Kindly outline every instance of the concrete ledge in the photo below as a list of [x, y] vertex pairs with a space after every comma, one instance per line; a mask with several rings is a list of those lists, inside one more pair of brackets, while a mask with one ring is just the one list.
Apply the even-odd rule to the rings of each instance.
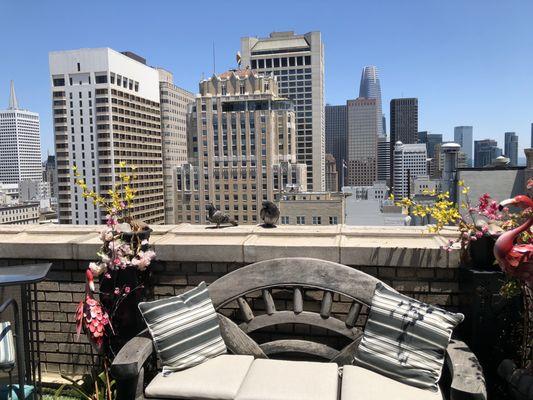
[[[433, 234], [421, 227], [360, 227], [341, 225], [330, 226], [290, 225], [281, 225], [271, 230], [252, 224], [213, 230], [213, 226], [183, 224], [154, 226], [151, 240], [160, 261], [250, 263], [276, 257], [292, 257], [297, 256], [314, 257], [355, 266], [393, 266], [457, 268], [459, 264], [459, 255], [457, 251], [449, 253], [440, 248], [449, 240], [457, 237], [457, 231], [449, 227], [439, 234]], [[0, 258], [35, 259], [91, 260], [101, 244], [97, 236], [103, 226], [39, 225], [0, 225]]]

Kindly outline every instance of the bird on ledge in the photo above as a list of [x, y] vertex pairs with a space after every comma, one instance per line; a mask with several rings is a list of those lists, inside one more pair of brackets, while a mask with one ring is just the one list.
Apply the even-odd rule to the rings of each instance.
[[238, 223], [236, 221], [227, 214], [220, 211], [220, 210], [216, 209], [212, 203], [210, 203], [208, 207], [208, 221], [215, 224], [217, 229], [220, 228], [221, 223], [222, 224], [230, 224], [237, 227]]
[[260, 211], [260, 216], [264, 223], [263, 227], [270, 228], [276, 227], [276, 223], [280, 217], [280, 213], [279, 209], [276, 204], [270, 201], [266, 200], [262, 202], [262, 208]]

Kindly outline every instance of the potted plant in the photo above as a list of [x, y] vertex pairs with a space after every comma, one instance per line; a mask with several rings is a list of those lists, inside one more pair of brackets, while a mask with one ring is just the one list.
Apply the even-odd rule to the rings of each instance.
[[463, 265], [473, 267], [491, 269], [495, 261], [493, 249], [496, 238], [503, 232], [503, 226], [509, 218], [508, 209], [504, 208], [500, 210], [497, 202], [486, 193], [479, 197], [477, 204], [473, 205], [468, 195], [470, 189], [460, 180], [458, 184], [465, 198], [464, 202], [459, 205], [450, 200], [449, 192], [439, 193], [427, 190], [422, 193], [430, 199], [423, 202], [414, 200], [410, 198], [404, 198], [395, 204], [408, 209], [412, 215], [420, 218], [428, 224], [430, 232], [438, 233], [446, 226], [457, 226], [459, 231], [457, 239], [451, 241], [443, 248], [448, 250], [459, 249], [461, 253], [461, 258]]
[[[108, 376], [107, 369], [118, 350], [142, 329], [143, 323], [137, 306], [148, 294], [150, 275], [149, 267], [156, 254], [149, 245], [151, 229], [144, 223], [133, 218], [132, 213], [136, 196], [135, 167], [120, 163], [121, 172], [118, 176], [118, 180], [105, 196], [89, 189], [83, 178], [79, 174], [76, 167], [72, 167], [77, 185], [81, 188], [83, 197], [106, 212], [106, 224], [99, 235], [102, 245], [96, 255], [97, 259], [89, 264], [86, 273], [86, 290], [84, 299], [79, 303], [76, 312], [77, 336], [84, 330], [90, 342], [101, 358], [105, 376]], [[105, 399], [111, 399], [113, 391], [107, 386]], [[98, 289], [95, 280], [99, 283]]]

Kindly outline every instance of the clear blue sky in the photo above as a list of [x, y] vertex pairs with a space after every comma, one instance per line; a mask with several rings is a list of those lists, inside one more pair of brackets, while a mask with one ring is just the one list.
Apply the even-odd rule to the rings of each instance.
[[202, 73], [212, 73], [212, 42], [216, 47], [216, 68], [220, 71], [233, 67], [241, 36], [265, 36], [276, 30], [293, 30], [299, 33], [318, 30], [322, 32], [325, 49], [325, 86], [327, 103], [340, 104], [357, 96], [361, 67], [375, 64], [380, 70], [385, 114], [388, 120], [388, 102], [395, 97], [419, 97], [419, 129], [444, 134], [445, 138], [453, 138], [453, 127], [457, 125], [473, 125], [475, 138], [495, 138], [503, 147], [503, 131], [516, 131], [520, 137], [520, 148], [529, 147], [531, 123], [533, 119], [533, 0], [460, 0], [298, 1], [132, 1], [53, 1], [0, 0], [0, 108], [8, 106], [9, 80], [14, 79], [21, 106], [40, 113], [44, 152], [53, 150], [48, 52], [54, 50], [107, 46], [119, 50], [131, 50], [147, 58], [150, 65], [161, 66], [174, 72], [176, 84], [196, 93]]

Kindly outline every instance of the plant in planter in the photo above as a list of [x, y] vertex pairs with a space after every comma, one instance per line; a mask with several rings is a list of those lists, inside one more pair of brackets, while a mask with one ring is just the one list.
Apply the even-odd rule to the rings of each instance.
[[[86, 273], [86, 289], [85, 298], [79, 304], [76, 311], [77, 334], [84, 330], [90, 342], [101, 357], [105, 371], [116, 353], [127, 341], [142, 330], [143, 322], [137, 306], [148, 294], [150, 275], [149, 267], [156, 254], [150, 247], [149, 240], [151, 229], [144, 223], [132, 218], [136, 192], [135, 187], [135, 167], [129, 167], [124, 163], [120, 163], [121, 172], [113, 189], [103, 196], [89, 189], [83, 178], [77, 173], [77, 167], [72, 168], [84, 198], [106, 212], [106, 225], [99, 236], [103, 244], [97, 254], [97, 260], [89, 264]], [[95, 284], [95, 279], [99, 280], [99, 289]], [[112, 392], [108, 390], [110, 397]]]
[[412, 215], [419, 217], [429, 225], [429, 232], [438, 233], [446, 226], [457, 226], [459, 231], [458, 238], [449, 242], [444, 248], [448, 250], [461, 249], [461, 259], [464, 265], [488, 267], [493, 266], [495, 259], [493, 253], [493, 247], [496, 239], [502, 231], [509, 217], [507, 208], [500, 210], [497, 202], [492, 199], [489, 194], [485, 193], [478, 199], [478, 203], [474, 207], [468, 195], [470, 189], [460, 180], [459, 187], [465, 198], [463, 204], [457, 205], [451, 200], [448, 192], [440, 193], [433, 191], [425, 191], [424, 194], [431, 199], [423, 203], [415, 201], [409, 198], [404, 198], [395, 204], [409, 209]]

